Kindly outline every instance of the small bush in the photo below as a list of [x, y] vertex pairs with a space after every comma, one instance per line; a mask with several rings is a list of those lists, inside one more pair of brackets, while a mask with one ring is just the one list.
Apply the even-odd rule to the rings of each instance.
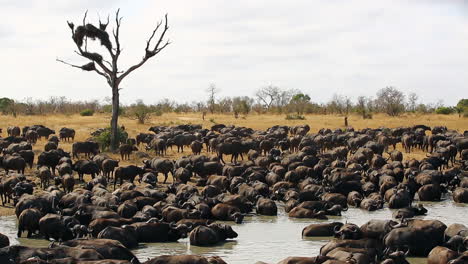
[[151, 109], [147, 106], [142, 103], [138, 103], [138, 104], [132, 106], [129, 110], [129, 118], [134, 119], [138, 121], [138, 123], [143, 124], [150, 119], [151, 113]]
[[163, 112], [160, 110], [156, 110], [154, 113], [155, 116], [162, 116]]
[[440, 107], [435, 110], [436, 114], [442, 114], [446, 115], [454, 113], [454, 109], [450, 107]]
[[[459, 117], [463, 116], [464, 117], [468, 117], [468, 106], [456, 106], [455, 108], [454, 106], [454, 111], [457, 112]], [[468, 99], [464, 99], [467, 100], [468, 102]]]
[[[100, 145], [102, 151], [106, 151], [109, 149], [111, 141], [111, 128], [109, 127], [104, 129], [100, 134], [92, 138]], [[123, 144], [127, 142], [128, 137], [128, 133], [119, 127], [118, 129], [118, 133], [119, 143]]]
[[306, 119], [305, 116], [297, 114], [288, 114], [285, 119], [288, 120], [304, 120]]
[[217, 124], [214, 118], [210, 118], [209, 121], [214, 124]]
[[81, 117], [82, 116], [93, 116], [94, 114], [94, 110], [90, 109], [86, 109], [80, 112]]
[[373, 119], [373, 117], [372, 113], [368, 112], [363, 114], [363, 119]]
[[106, 113], [112, 113], [112, 105], [103, 105], [101, 109], [101, 112]]

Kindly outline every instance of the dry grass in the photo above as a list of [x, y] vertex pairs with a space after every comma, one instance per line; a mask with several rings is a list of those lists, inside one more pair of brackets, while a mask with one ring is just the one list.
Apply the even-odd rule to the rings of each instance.
[[[147, 132], [150, 126], [157, 125], [200, 124], [208, 128], [217, 123], [230, 124], [264, 130], [275, 125], [285, 125], [289, 126], [307, 124], [311, 127], [311, 131], [315, 132], [321, 128], [344, 128], [344, 117], [336, 115], [306, 115], [306, 120], [285, 120], [285, 115], [250, 115], [236, 119], [233, 115], [208, 114], [203, 121], [200, 114], [177, 114], [173, 113], [152, 117], [147, 124], [139, 124], [134, 120], [122, 116], [119, 123], [125, 126], [130, 137], [134, 137], [141, 132]], [[9, 116], [0, 115], [0, 126], [4, 131], [2, 136], [6, 136], [6, 127], [11, 126], [22, 126], [37, 124], [42, 124], [58, 131], [62, 126], [76, 129], [75, 141], [82, 141], [90, 137], [90, 133], [97, 129], [109, 126], [111, 116], [102, 114], [88, 117], [84, 117], [77, 115], [56, 115], [43, 116], [20, 116], [16, 118]], [[443, 125], [461, 132], [468, 129], [468, 118], [459, 118], [455, 115], [404, 115], [400, 117], [389, 117], [385, 115], [377, 114], [374, 118], [365, 120], [358, 116], [349, 116], [348, 121], [349, 125], [357, 129], [367, 128], [388, 127], [410, 126], [420, 124], [431, 126]], [[10, 207], [0, 207], [0, 216], [13, 214], [14, 210]], [[183, 154], [168, 150], [168, 158], [174, 159], [184, 154], [190, 154], [188, 149]], [[424, 157], [424, 153], [417, 151], [415, 153], [405, 154], [405, 159]], [[33, 147], [36, 153], [43, 150], [46, 140], [41, 140]], [[59, 147], [71, 152], [71, 143], [61, 142]], [[121, 165], [140, 163], [138, 159], [134, 158], [129, 161], [121, 162]], [[29, 177], [34, 177], [34, 171], [28, 169], [26, 173]], [[121, 158], [114, 154], [110, 155], [116, 158]]]
[[[205, 127], [209, 127], [215, 123], [232, 124], [239, 126], [244, 126], [256, 129], [265, 129], [275, 125], [292, 125], [309, 124], [314, 132], [321, 128], [335, 128], [344, 127], [344, 117], [336, 115], [306, 115], [306, 120], [285, 120], [285, 115], [270, 115], [272, 114], [259, 115], [253, 114], [235, 119], [233, 115], [215, 114], [206, 116], [204, 121], [199, 113], [179, 114], [171, 113], [160, 116], [154, 116], [145, 124], [139, 124], [134, 120], [123, 117], [119, 118], [119, 123], [125, 126], [132, 137], [141, 131], [146, 131], [151, 126], [156, 125], [201, 124]], [[95, 130], [109, 125], [110, 121], [110, 115], [99, 114], [94, 116], [86, 117], [75, 115], [22, 116], [14, 117], [0, 115], [0, 126], [6, 130], [6, 127], [14, 125], [22, 127], [22, 126], [36, 124], [43, 124], [53, 129], [59, 130], [62, 127], [67, 126], [75, 129], [77, 133], [77, 140], [83, 140], [89, 137], [89, 133]], [[468, 129], [468, 118], [460, 118], [456, 115], [423, 115], [409, 114], [398, 117], [391, 117], [381, 114], [376, 114], [373, 119], [363, 119], [359, 116], [353, 115], [348, 118], [349, 125], [357, 129], [368, 128], [366, 127], [374, 128], [382, 126], [388, 127], [409, 126], [417, 124], [424, 124], [430, 126], [443, 125], [461, 132]]]

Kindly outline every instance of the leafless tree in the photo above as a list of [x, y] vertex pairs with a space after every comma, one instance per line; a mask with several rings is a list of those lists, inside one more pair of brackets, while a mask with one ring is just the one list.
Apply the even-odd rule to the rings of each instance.
[[408, 103], [407, 110], [413, 112], [415, 112], [418, 99], [418, 97], [416, 93], [413, 92], [408, 95]]
[[328, 110], [332, 113], [335, 113], [344, 114], [346, 117], [349, 113], [349, 111], [352, 105], [351, 102], [350, 98], [346, 96], [334, 94], [331, 100], [327, 105]]
[[232, 110], [232, 99], [230, 97], [227, 97], [220, 99], [217, 104], [217, 108], [219, 112], [224, 113], [231, 112]]
[[357, 102], [355, 106], [355, 109], [357, 113], [361, 114], [363, 119], [367, 119], [372, 118], [372, 102], [373, 102], [372, 98], [367, 97], [363, 96], [359, 96], [357, 99]]
[[23, 103], [25, 107], [25, 111], [26, 115], [30, 115], [34, 114], [34, 103], [32, 98], [30, 97], [27, 98], [26, 97]]
[[436, 109], [440, 107], [443, 107], [444, 105], [444, 100], [442, 99], [438, 99], [436, 103], [434, 105], [434, 109]]
[[281, 90], [278, 87], [271, 85], [264, 87], [257, 90], [256, 94], [255, 94], [259, 102], [263, 104], [265, 108], [270, 109], [270, 107], [274, 105], [275, 102], [277, 102], [281, 94]]
[[216, 95], [219, 91], [215, 84], [210, 84], [206, 91], [208, 94], [208, 96], [207, 105], [211, 114], [213, 114], [215, 110], [216, 104]]
[[[112, 41], [107, 28], [109, 21], [109, 16], [106, 23], [100, 21], [98, 26], [86, 22], [87, 12], [85, 14], [81, 25], [75, 27], [75, 24], [67, 21], [72, 33], [72, 37], [77, 49], [75, 53], [90, 61], [82, 66], [69, 63], [60, 59], [56, 60], [72, 67], [78, 68], [85, 71], [94, 72], [102, 76], [110, 87], [112, 91], [112, 107], [111, 130], [111, 150], [115, 150], [118, 146], [118, 127], [119, 105], [119, 87], [123, 79], [146, 63], [149, 59], [155, 56], [170, 44], [169, 40], [165, 41], [165, 35], [168, 29], [168, 17], [166, 13], [164, 24], [161, 20], [156, 26], [150, 35], [146, 43], [145, 51], [141, 61], [123, 71], [119, 70], [118, 61], [122, 51], [120, 43], [120, 29], [123, 18], [119, 15], [120, 9], [117, 9], [115, 16], [115, 27], [112, 31], [113, 41]], [[106, 59], [102, 54], [88, 50], [88, 41], [98, 40], [103, 47], [108, 51], [110, 60]], [[158, 35], [155, 39], [156, 33]]]
[[391, 116], [397, 116], [405, 111], [405, 97], [403, 93], [394, 87], [388, 87], [380, 89], [377, 93], [377, 97], [376, 102], [381, 111], [386, 113]]
[[281, 111], [289, 104], [292, 98], [295, 94], [301, 93], [301, 91], [293, 89], [288, 89], [290, 90], [281, 90], [275, 103], [275, 104], [279, 109]]

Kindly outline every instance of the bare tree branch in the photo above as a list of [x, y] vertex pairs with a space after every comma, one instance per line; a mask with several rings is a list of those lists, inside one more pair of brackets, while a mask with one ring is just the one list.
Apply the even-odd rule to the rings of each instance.
[[90, 60], [95, 62], [103, 71], [109, 75], [112, 73], [110, 69], [105, 66], [102, 62], [102, 56], [96, 53], [97, 55], [101, 56], [101, 60], [97, 60], [91, 56], [97, 56], [95, 55], [91, 55], [91, 54], [87, 52], [83, 52], [83, 51], [79, 45], [77, 45], [79, 51], [79, 55], [84, 57]]
[[62, 60], [58, 58], [56, 58], [56, 61], [60, 62], [64, 64], [72, 67], [79, 68], [81, 69], [81, 66], [75, 65]]
[[115, 54], [117, 58], [119, 56], [121, 51], [120, 44], [119, 35], [122, 18], [123, 17], [119, 17], [119, 15], [120, 9], [118, 9], [116, 13], [116, 19], [115, 17], [116, 27], [114, 31], [113, 29], [113, 34], [116, 46], [115, 50]]
[[74, 34], [74, 23], [67, 21], [68, 26], [69, 26], [72, 31], [72, 37]]
[[168, 40], [164, 46], [160, 48], [159, 47], [168, 29], [168, 18], [166, 13], [165, 18], [165, 26], [163, 31], [157, 43], [153, 49], [152, 51], [154, 54], [152, 56], [156, 55], [161, 50], [165, 48], [170, 42]]
[[281, 92], [279, 88], [275, 86], [270, 85], [257, 90], [256, 94], [255, 94], [259, 100], [263, 102], [266, 108], [269, 109], [275, 102], [278, 103], [280, 97]]
[[160, 26], [161, 26], [162, 22], [159, 22], [156, 27], [153, 31], [150, 37], [147, 42], [147, 44], [145, 50], [145, 54], [141, 61], [137, 64], [132, 66], [126, 70], [123, 74], [119, 76], [118, 80], [118, 84], [119, 83], [129, 74], [140, 67], [149, 59], [157, 54], [171, 43], [170, 42], [169, 39], [163, 46], [159, 47], [168, 29], [169, 29], [168, 24], [168, 17], [166, 13], [165, 18], [165, 23], [164, 28], [154, 48], [150, 49], [150, 44], [152, 40]]
[[108, 83], [110, 82], [110, 77], [106, 74], [105, 73], [100, 71], [95, 67], [94, 62], [91, 62], [87, 64], [81, 66], [72, 64], [63, 60], [56, 58], [56, 61], [60, 62], [66, 65], [76, 68], [78, 68], [84, 71], [94, 71], [105, 78]]
[[[93, 60], [88, 57], [89, 56], [86, 56], [75, 50], [74, 52], [78, 55], [84, 58], [91, 60]], [[108, 61], [104, 59], [102, 59], [103, 62], [107, 64], [108, 64], [109, 67], [112, 68], [112, 66], [111, 62]], [[104, 71], [106, 70], [104, 69], [103, 69]]]
[[[87, 9], [83, 18], [83, 27], [87, 26], [86, 25], [86, 19], [88, 11]], [[87, 51], [87, 37], [85, 37], [85, 51]]]
[[112, 83], [111, 80], [110, 76], [109, 76], [106, 74], [100, 71], [96, 68], [93, 70], [95, 71], [100, 75], [105, 77], [109, 85]]
[[87, 25], [86, 24], [86, 19], [88, 11], [87, 9], [83, 18], [83, 26]]
[[109, 16], [108, 14], [107, 21], [106, 23], [102, 23], [100, 19], [99, 17], [99, 28], [104, 31], [105, 31], [109, 23]]
[[149, 46], [155, 34], [161, 25], [162, 23], [162, 21], [158, 22], [158, 23], [156, 27], [153, 31], [150, 37], [147, 42], [147, 44], [145, 50], [145, 51], [149, 50]]
[[112, 66], [111, 62], [107, 61], [108, 60], [103, 59], [103, 63], [104, 61], [109, 67], [113, 67]]

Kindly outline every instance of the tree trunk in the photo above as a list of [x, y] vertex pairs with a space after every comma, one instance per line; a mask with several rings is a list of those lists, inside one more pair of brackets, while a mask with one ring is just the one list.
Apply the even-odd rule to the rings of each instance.
[[119, 146], [118, 127], [119, 107], [119, 91], [118, 87], [113, 87], [112, 90], [113, 93], [112, 98], [112, 108], [111, 129], [111, 139], [110, 150], [113, 151], [117, 150], [118, 146]]

